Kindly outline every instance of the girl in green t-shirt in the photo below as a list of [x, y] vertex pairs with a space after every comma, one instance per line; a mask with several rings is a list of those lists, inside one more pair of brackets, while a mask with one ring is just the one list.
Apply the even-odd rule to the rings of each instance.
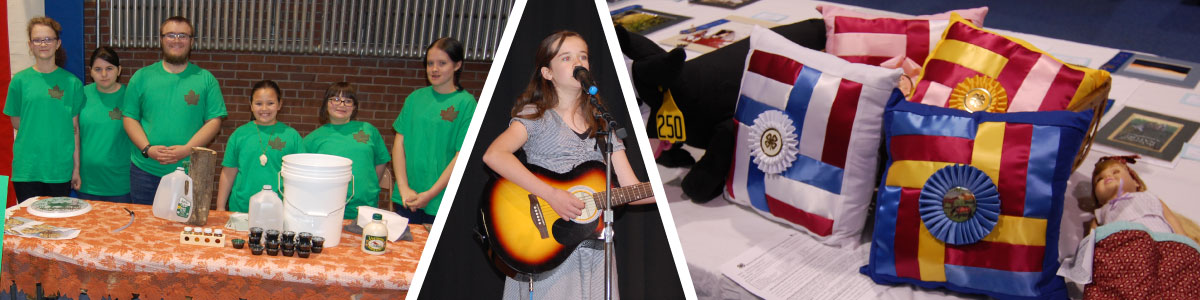
[[22, 201], [34, 196], [68, 196], [73, 185], [77, 187], [79, 182], [79, 155], [78, 116], [83, 105], [82, 84], [79, 78], [57, 65], [61, 44], [59, 37], [63, 27], [55, 20], [45, 17], [38, 17], [30, 20], [26, 30], [30, 39], [28, 46], [35, 59], [34, 65], [13, 75], [8, 92], [3, 113], [11, 117], [12, 126], [17, 132], [13, 146], [12, 179], [16, 196]]
[[254, 120], [237, 128], [230, 136], [226, 144], [218, 190], [217, 209], [224, 210], [228, 204], [228, 210], [238, 212], [248, 212], [250, 197], [263, 190], [263, 185], [270, 185], [278, 196], [282, 198], [278, 184], [278, 175], [281, 169], [283, 156], [303, 152], [300, 135], [295, 129], [277, 120], [278, 111], [282, 108], [282, 92], [277, 83], [270, 80], [263, 80], [254, 84], [251, 91], [251, 110]]
[[336, 82], [327, 89], [319, 117], [324, 124], [303, 138], [303, 147], [307, 152], [340, 156], [352, 160], [353, 190], [348, 192], [348, 197], [353, 196], [347, 200], [344, 218], [353, 219], [357, 217], [359, 206], [378, 207], [379, 179], [383, 174], [385, 166], [391, 159], [382, 137], [376, 127], [366, 122], [354, 121], [361, 103], [356, 97], [356, 89], [347, 82]]
[[108, 201], [122, 203], [130, 203], [130, 153], [133, 146], [123, 127], [122, 113], [119, 107], [125, 93], [123, 86], [118, 80], [122, 71], [118, 54], [111, 47], [103, 46], [96, 49], [92, 54], [88, 71], [94, 82], [84, 87], [85, 104], [79, 116], [80, 130], [80, 184], [76, 187], [79, 197], [83, 199]]
[[458, 81], [461, 73], [464, 49], [462, 43], [452, 38], [441, 38], [428, 46], [425, 58], [426, 77], [431, 85], [414, 91], [405, 99], [403, 107], [393, 125], [396, 132], [392, 157], [395, 179], [395, 185], [391, 200], [395, 203], [394, 210], [414, 224], [432, 224], [450, 177], [452, 168], [462, 144], [476, 105], [474, 97], [463, 89]]

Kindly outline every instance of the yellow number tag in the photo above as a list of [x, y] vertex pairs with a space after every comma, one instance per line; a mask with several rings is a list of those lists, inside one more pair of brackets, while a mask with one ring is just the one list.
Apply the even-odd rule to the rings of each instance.
[[659, 139], [672, 142], [682, 142], [686, 140], [686, 135], [685, 131], [684, 118], [682, 113], [677, 107], [669, 90], [663, 94], [663, 104], [659, 109], [656, 115], [657, 133]]

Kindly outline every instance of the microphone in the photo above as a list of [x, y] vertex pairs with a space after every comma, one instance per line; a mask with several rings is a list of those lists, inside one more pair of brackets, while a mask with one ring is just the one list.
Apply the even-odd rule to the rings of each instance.
[[573, 77], [579, 81], [580, 81], [581, 85], [589, 95], [597, 95], [598, 90], [590, 73], [587, 69], [581, 66], [576, 66], [573, 71]]

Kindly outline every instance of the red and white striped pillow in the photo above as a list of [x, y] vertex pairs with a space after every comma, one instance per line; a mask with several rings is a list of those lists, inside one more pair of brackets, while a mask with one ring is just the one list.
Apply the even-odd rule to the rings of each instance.
[[922, 15], [909, 18], [894, 18], [867, 14], [832, 5], [818, 5], [817, 9], [822, 15], [825, 22], [827, 42], [826, 52], [856, 63], [861, 63], [879, 66], [884, 62], [898, 57], [909, 58], [918, 65], [923, 65], [926, 59], [941, 38], [943, 30], [948, 27], [951, 12], [957, 13], [977, 26], [981, 26], [988, 11], [987, 7], [957, 10], [933, 15]]
[[803, 47], [768, 29], [756, 27], [750, 37], [750, 46], [734, 119], [738, 126], [734, 158], [725, 189], [725, 197], [734, 203], [749, 206], [769, 219], [785, 223], [809, 233], [816, 239], [828, 245], [842, 246], [856, 243], [865, 224], [874, 187], [882, 128], [882, 115], [889, 96], [895, 92], [899, 70], [851, 63], [829, 54]]

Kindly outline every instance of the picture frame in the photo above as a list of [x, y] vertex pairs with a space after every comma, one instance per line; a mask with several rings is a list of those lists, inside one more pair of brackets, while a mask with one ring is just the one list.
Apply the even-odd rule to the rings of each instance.
[[1171, 162], [1175, 160], [1182, 148], [1192, 137], [1200, 127], [1200, 123], [1176, 117], [1132, 107], [1125, 107], [1120, 111], [1105, 125], [1098, 132], [1096, 141], [1107, 146], [1126, 151]]
[[611, 11], [610, 15], [615, 26], [622, 26], [629, 32], [645, 35], [653, 32], [679, 23], [686, 20], [691, 19], [691, 17], [667, 13], [653, 10], [645, 9], [640, 5], [634, 5]]
[[1186, 61], [1127, 52], [1121, 52], [1101, 69], [1111, 69], [1114, 74], [1121, 75], [1174, 86], [1182, 87], [1190, 89], [1195, 87], [1200, 80], [1200, 64]]
[[735, 15], [731, 15], [702, 25], [690, 28], [682, 31], [677, 35], [659, 41], [659, 44], [675, 47], [680, 47], [703, 54], [707, 53], [741, 40], [747, 38], [755, 26], [767, 28], [778, 26], [779, 24], [767, 21]]
[[730, 9], [737, 9], [744, 6], [757, 2], [759, 0], [690, 0], [689, 2], [693, 4], [698, 4], [725, 8]]

